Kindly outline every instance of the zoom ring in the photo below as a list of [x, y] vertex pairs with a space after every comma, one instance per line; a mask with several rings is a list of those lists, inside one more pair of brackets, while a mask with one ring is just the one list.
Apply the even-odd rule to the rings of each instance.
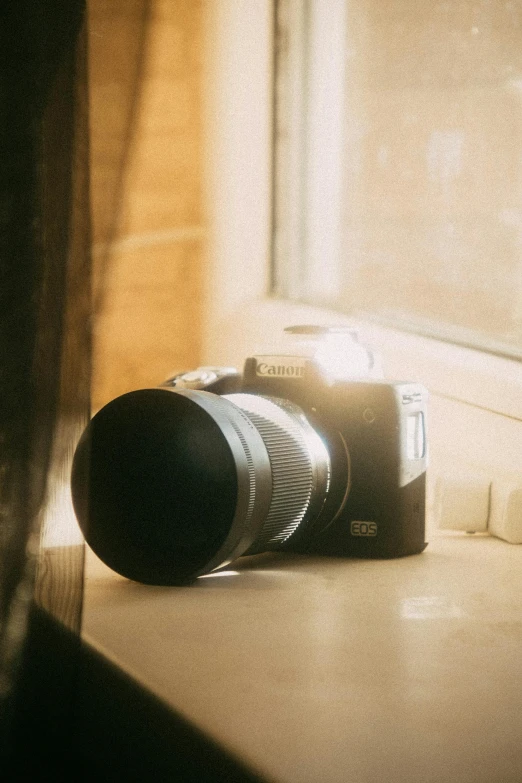
[[255, 541], [254, 548], [259, 551], [286, 541], [298, 527], [305, 515], [309, 505], [314, 483], [312, 460], [307, 442], [297, 421], [274, 400], [245, 394], [234, 394], [227, 397], [249, 417], [264, 441], [269, 456], [272, 472], [272, 499], [269, 512]]

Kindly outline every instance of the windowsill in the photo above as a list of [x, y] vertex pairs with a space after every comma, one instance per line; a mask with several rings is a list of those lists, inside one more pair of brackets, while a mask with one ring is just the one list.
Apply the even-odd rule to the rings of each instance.
[[286, 783], [359, 780], [413, 781], [518, 781], [522, 776], [522, 753], [519, 740], [519, 695], [515, 684], [521, 675], [522, 609], [516, 597], [522, 593], [522, 549], [489, 537], [434, 533], [424, 554], [391, 561], [362, 561], [275, 554], [239, 559], [223, 573], [207, 577], [188, 588], [158, 588], [131, 583], [110, 571], [91, 554], [88, 559], [85, 605], [84, 637], [90, 645], [207, 738], [264, 779]]

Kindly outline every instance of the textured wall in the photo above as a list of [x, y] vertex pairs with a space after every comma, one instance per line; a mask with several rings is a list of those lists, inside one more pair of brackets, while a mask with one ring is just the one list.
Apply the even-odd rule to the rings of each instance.
[[201, 129], [202, 37], [204, 3], [199, 0], [116, 1], [90, 0], [91, 123], [92, 196], [94, 229], [95, 313], [93, 404], [95, 408], [117, 395], [133, 388], [155, 385], [171, 372], [192, 367], [200, 357], [200, 280], [203, 235], [201, 185], [202, 134]]

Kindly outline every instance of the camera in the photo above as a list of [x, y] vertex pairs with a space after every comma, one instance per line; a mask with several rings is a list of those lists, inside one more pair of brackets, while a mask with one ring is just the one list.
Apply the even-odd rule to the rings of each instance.
[[352, 331], [335, 327], [290, 327], [292, 335], [304, 338], [304, 347], [279, 355], [255, 355], [246, 360], [242, 374], [232, 367], [202, 367], [170, 378], [159, 387], [128, 392], [112, 401], [94, 416], [79, 442], [73, 462], [72, 492], [75, 511], [89, 546], [112, 568], [130, 579], [153, 584], [181, 584], [223, 566], [238, 557], [273, 550], [364, 558], [393, 558], [418, 553], [425, 548], [425, 496], [427, 456], [426, 415], [427, 392], [419, 383], [391, 382], [376, 376], [374, 355], [358, 343]]

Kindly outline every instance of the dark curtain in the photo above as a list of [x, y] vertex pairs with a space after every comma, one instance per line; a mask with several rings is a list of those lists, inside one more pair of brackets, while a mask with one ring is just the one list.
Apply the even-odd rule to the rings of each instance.
[[[58, 714], [65, 719], [74, 691], [74, 655], [80, 627], [83, 579], [83, 546], [67, 498], [70, 462], [75, 442], [88, 417], [90, 384], [90, 243], [85, 9], [83, 0], [21, 0], [3, 4], [0, 14], [0, 750], [0, 776], [13, 780], [18, 770], [24, 778], [40, 752], [37, 741]], [[50, 710], [44, 712], [38, 688], [46, 677], [46, 659], [54, 643], [56, 631], [69, 639], [57, 695]], [[40, 756], [37, 763], [43, 779], [48, 760]]]
[[[91, 312], [103, 306], [104, 281], [121, 200], [124, 169], [134, 129], [150, 4], [147, 0], [90, 0], [88, 9], [84, 0], [17, 0], [0, 7], [0, 779], [16, 780], [89, 779], [89, 759], [79, 759], [75, 750], [74, 720], [80, 664], [84, 545], [71, 507], [69, 477], [75, 445], [88, 420], [91, 377]], [[93, 286], [91, 272], [92, 238], [96, 257]]]

